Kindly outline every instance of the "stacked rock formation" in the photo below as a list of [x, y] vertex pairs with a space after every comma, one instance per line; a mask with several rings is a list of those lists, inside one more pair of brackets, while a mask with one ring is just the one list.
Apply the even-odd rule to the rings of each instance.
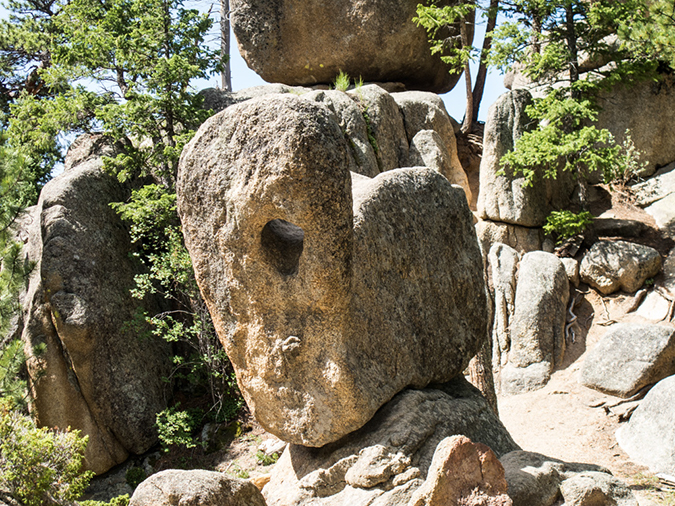
[[294, 95], [272, 95], [233, 106], [207, 121], [183, 153], [178, 174], [179, 211], [197, 279], [222, 342], [234, 366], [243, 395], [262, 426], [286, 441], [309, 446], [323, 446], [363, 426], [382, 405], [407, 386], [421, 388], [432, 382], [445, 382], [459, 375], [486, 337], [487, 312], [481, 258], [465, 194], [437, 172], [423, 167], [385, 171], [373, 178], [351, 173], [350, 147], [330, 108]]

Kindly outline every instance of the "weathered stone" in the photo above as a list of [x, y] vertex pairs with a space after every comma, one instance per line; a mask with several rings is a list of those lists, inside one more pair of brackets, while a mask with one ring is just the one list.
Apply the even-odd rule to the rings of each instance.
[[423, 387], [430, 382], [447, 381], [460, 373], [485, 339], [487, 316], [481, 257], [464, 193], [434, 171], [424, 168], [392, 170], [372, 179], [355, 175], [353, 189], [348, 169], [348, 145], [326, 107], [292, 96], [277, 95], [233, 106], [207, 121], [183, 152], [179, 172], [179, 212], [198, 281], [221, 340], [235, 369], [242, 392], [257, 419], [267, 430], [289, 442], [320, 447], [363, 426], [384, 403], [406, 386]]
[[405, 390], [380, 409], [364, 427], [336, 442], [319, 449], [290, 445], [273, 470], [270, 483], [265, 487], [264, 494], [270, 506], [336, 505], [347, 504], [351, 506], [380, 505], [407, 505], [412, 496], [430, 475], [429, 470], [439, 443], [449, 436], [460, 435], [488, 446], [499, 456], [518, 448], [478, 390], [461, 376], [449, 383], [422, 390]]
[[649, 214], [653, 216], [658, 228], [664, 232], [668, 237], [675, 238], [675, 194], [671, 193], [671, 194], [655, 202], [645, 209]]
[[[511, 345], [509, 353], [509, 363], [517, 369], [526, 368], [538, 363], [546, 363], [549, 376], [554, 365], [562, 363], [565, 346], [564, 331], [566, 306], [569, 295], [569, 284], [564, 266], [558, 257], [552, 254], [543, 252], [531, 252], [524, 255], [519, 267], [519, 274], [515, 299], [515, 309], [511, 325]], [[518, 371], [512, 371], [513, 375], [517, 375]]]
[[663, 286], [671, 295], [675, 296], [675, 247], [669, 252], [667, 257], [663, 263], [663, 267], [662, 269], [664, 278], [663, 279]]
[[202, 470], [165, 470], [151, 476], [140, 484], [136, 489], [130, 500], [129, 506], [267, 506], [261, 493], [254, 484], [246, 480], [231, 478], [222, 473]]
[[622, 241], [597, 241], [582, 259], [580, 267], [581, 280], [597, 289], [606, 296], [621, 289], [630, 293], [637, 291], [643, 284], [645, 280], [654, 276], [661, 270], [661, 258], [658, 251], [650, 247], [639, 244]]
[[380, 172], [387, 171], [407, 165], [409, 144], [407, 138], [402, 116], [398, 107], [392, 96], [377, 85], [369, 85], [347, 92], [362, 109], [369, 130], [369, 134], [372, 138]]
[[649, 291], [635, 313], [637, 315], [647, 320], [650, 320], [654, 322], [662, 322], [668, 317], [671, 307], [671, 301], [665, 297], [658, 291]]
[[565, 506], [638, 506], [638, 503], [630, 488], [620, 480], [606, 473], [587, 471], [571, 477], [561, 483], [560, 490]]
[[409, 165], [413, 167], [416, 166], [423, 166], [428, 167], [438, 172], [446, 177], [451, 183], [462, 187], [467, 198], [467, 202], [471, 202], [472, 198], [472, 194], [467, 177], [457, 159], [456, 165], [451, 163], [452, 158], [441, 139], [438, 133], [432, 130], [422, 130], [416, 134], [411, 143], [409, 155]]
[[617, 440], [622, 448], [635, 462], [648, 466], [652, 471], [675, 475], [675, 425], [673, 421], [675, 417], [675, 376], [671, 376], [660, 381], [650, 390], [632, 415], [628, 423], [621, 427], [617, 432]]
[[506, 365], [511, 342], [510, 333], [511, 319], [515, 310], [516, 275], [520, 257], [517, 251], [501, 242], [492, 246], [489, 252], [489, 263], [492, 275], [491, 281], [494, 303], [494, 322], [492, 334], [493, 338], [493, 363], [496, 370], [501, 365]]
[[[300, 3], [283, 0], [231, 0], [231, 22], [242, 55], [248, 65], [266, 81], [305, 86], [320, 83], [332, 83], [340, 70], [352, 77], [374, 82], [403, 82], [407, 88], [444, 93], [453, 88], [460, 74], [449, 75], [450, 67], [442, 62], [439, 55], [431, 55], [426, 31], [411, 21], [416, 14], [417, 1], [409, 0], [366, 1], [362, 0], [310, 0]], [[452, 36], [456, 33], [446, 32], [443, 37]]]
[[527, 116], [524, 109], [533, 101], [530, 93], [525, 90], [517, 90], [502, 94], [490, 108], [485, 126], [483, 153], [480, 171], [480, 191], [478, 201], [478, 214], [481, 219], [502, 222], [529, 227], [541, 227], [552, 210], [563, 208], [568, 204], [574, 189], [574, 184], [568, 174], [559, 174], [556, 180], [539, 176], [536, 184], [525, 186], [525, 178], [521, 175], [514, 175], [510, 168], [501, 168], [500, 161], [502, 156], [513, 149], [515, 143], [523, 133], [535, 127], [536, 123]]
[[502, 243], [509, 246], [522, 254], [533, 251], [542, 250], [549, 252], [553, 252], [553, 244], [545, 238], [545, 234], [541, 228], [530, 228], [524, 227], [486, 220], [479, 220], [476, 224], [476, 231], [481, 245], [481, 249], [485, 252], [489, 252], [493, 244]]
[[463, 170], [458, 157], [456, 135], [453, 120], [448, 114], [443, 101], [437, 94], [425, 92], [411, 91], [412, 92], [393, 93], [392, 96], [398, 105], [402, 115], [409, 144], [421, 130], [432, 130], [438, 133], [450, 156], [450, 164], [454, 171]]
[[569, 282], [576, 287], [578, 287], [580, 282], [579, 262], [573, 258], [567, 258], [561, 258], [564, 267], [568, 277]]
[[553, 363], [546, 361], [534, 363], [524, 367], [518, 367], [508, 362], [500, 372], [499, 390], [506, 395], [516, 395], [540, 389], [544, 387], [550, 379], [551, 374], [553, 370]]
[[650, 230], [650, 226], [641, 221], [624, 219], [606, 218], [595, 218], [590, 227], [589, 232], [593, 234], [597, 237], [640, 237]]
[[255, 86], [232, 92], [225, 91], [217, 88], [208, 88], [199, 92], [204, 99], [202, 106], [205, 109], [212, 110], [214, 114], [219, 112], [230, 106], [258, 97], [270, 94], [276, 94], [293, 93], [298, 95], [302, 95], [313, 91], [312, 88], [308, 88], [295, 86], [289, 86], [277, 83]]
[[576, 474], [590, 471], [610, 475], [608, 470], [595, 465], [568, 463], [536, 453], [524, 451], [514, 451], [499, 458], [505, 470], [505, 475], [508, 485], [508, 493], [512, 500], [514, 505], [523, 506], [550, 506], [555, 504], [560, 495], [560, 485], [565, 479], [573, 478]]
[[[156, 442], [155, 414], [166, 407], [163, 376], [167, 376], [170, 366], [168, 345], [157, 338], [140, 339], [128, 326], [139, 307], [158, 312], [161, 308], [158, 301], [149, 296], [142, 302], [132, 298], [129, 293], [141, 268], [130, 259], [131, 246], [127, 229], [109, 203], [125, 201], [130, 193], [114, 177], [103, 172], [99, 154], [100, 138], [85, 137], [76, 142], [65, 163], [68, 169], [48, 183], [42, 190], [26, 248], [28, 260], [35, 262], [24, 299], [24, 325], [22, 337], [26, 345], [33, 413], [41, 426], [71, 427], [90, 437], [85, 456], [86, 467], [100, 473], [125, 460], [129, 453], [143, 454]], [[44, 353], [36, 353], [41, 346], [46, 346]]]
[[409, 503], [410, 506], [442, 506], [458, 504], [476, 506], [481, 505], [512, 506], [512, 501], [506, 493], [508, 488], [504, 475], [504, 469], [494, 453], [490, 448], [479, 443], [475, 444], [466, 436], [453, 436], [444, 439], [437, 447], [425, 481], [414, 493]]
[[353, 161], [350, 165], [349, 170], [369, 177], [374, 177], [380, 172], [375, 152], [368, 138], [368, 128], [361, 109], [349, 95], [337, 90], [315, 91], [300, 96], [303, 98], [324, 104], [334, 113], [335, 119], [348, 141]]
[[642, 207], [646, 207], [674, 193], [675, 193], [675, 163], [672, 163], [667, 166], [662, 168], [652, 177], [643, 182], [637, 183], [631, 186], [632, 193], [634, 194], [637, 204]]
[[668, 326], [648, 324], [621, 324], [610, 329], [600, 341], [587, 355], [581, 370], [581, 382], [586, 386], [619, 397], [629, 397], [645, 386], [656, 382], [675, 373], [675, 328]]
[[600, 110], [596, 127], [608, 129], [619, 144], [624, 143], [627, 128], [642, 161], [648, 161], [647, 169], [642, 176], [653, 174], [656, 167], [664, 166], [675, 160], [675, 132], [671, 126], [675, 118], [675, 79], [671, 76], [661, 76], [658, 81], [646, 80], [639, 82], [633, 82], [628, 86], [621, 84], [599, 97], [598, 103]]

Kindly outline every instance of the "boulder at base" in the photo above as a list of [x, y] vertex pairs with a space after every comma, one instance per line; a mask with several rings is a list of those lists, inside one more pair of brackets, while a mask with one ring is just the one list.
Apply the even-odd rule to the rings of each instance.
[[617, 431], [617, 439], [621, 447], [634, 461], [647, 466], [654, 472], [664, 473], [675, 476], [675, 423], [675, 376], [670, 376], [656, 384], [648, 393], [630, 418], [629, 422]]
[[114, 154], [101, 136], [82, 136], [73, 143], [66, 158], [65, 171], [44, 186], [29, 231], [29, 239], [25, 250], [29, 261], [35, 262], [24, 298], [23, 338], [27, 355], [33, 413], [41, 426], [79, 429], [90, 438], [85, 453], [86, 468], [102, 473], [125, 460], [130, 453], [139, 454], [146, 452], [157, 441], [154, 415], [166, 407], [165, 383], [161, 380], [168, 375], [171, 366], [168, 344], [156, 337], [142, 338], [129, 326], [139, 308], [158, 313], [163, 306], [150, 296], [142, 301], [132, 298], [129, 292], [135, 285], [134, 276], [143, 271], [130, 257], [132, 247], [127, 229], [109, 203], [126, 201], [131, 190], [103, 171], [101, 156]]
[[581, 382], [586, 386], [616, 396], [626, 398], [631, 396], [643, 387], [656, 382], [675, 373], [675, 328], [670, 326], [645, 324], [622, 324], [610, 329], [595, 347], [587, 355], [581, 368]]
[[597, 241], [582, 259], [580, 267], [581, 280], [595, 288], [605, 295], [610, 294], [621, 289], [630, 293], [637, 291], [644, 283], [646, 279], [653, 277], [661, 270], [661, 255], [654, 249], [648, 246], [624, 241]]
[[208, 120], [183, 152], [179, 170], [178, 205], [186, 241], [201, 290], [221, 340], [233, 364], [244, 398], [263, 427], [287, 442], [320, 447], [362, 427], [382, 405], [407, 386], [422, 388], [431, 382], [445, 382], [460, 374], [486, 337], [487, 311], [481, 256], [465, 194], [436, 172], [426, 168], [396, 169], [371, 178], [349, 173], [349, 146], [327, 107], [290, 95], [275, 95], [235, 105]]
[[[442, 62], [439, 55], [431, 55], [426, 31], [411, 20], [416, 14], [417, 0], [306, 0], [302, 2], [287, 0], [231, 0], [231, 23], [242, 55], [248, 65], [266, 81], [305, 86], [320, 83], [331, 84], [341, 70], [353, 78], [373, 82], [401, 82], [409, 89], [444, 93], [453, 88], [461, 74], [449, 74], [450, 67]], [[458, 35], [458, 27], [442, 33], [443, 38]], [[469, 38], [474, 39], [471, 28]], [[451, 3], [445, 0], [440, 5]]]
[[253, 483], [247, 480], [235, 479], [218, 472], [201, 470], [166, 470], [151, 476], [140, 484], [136, 489], [128, 506], [266, 506], [263, 496]]
[[[497, 457], [518, 449], [507, 431], [476, 388], [461, 377], [448, 383], [421, 390], [405, 390], [380, 409], [374, 417], [361, 429], [332, 444], [316, 449], [290, 444], [274, 468], [271, 479], [263, 491], [269, 506], [339, 505], [364, 506], [407, 505], [412, 498], [421, 499], [440, 493], [439, 482], [445, 479], [436, 472], [448, 455], [439, 444], [451, 436], [461, 435], [475, 443], [483, 443], [477, 448], [472, 443], [464, 448], [475, 458], [477, 452], [485, 456], [483, 460], [492, 460], [482, 445], [487, 445]], [[499, 496], [503, 489], [500, 466], [491, 461], [485, 466], [487, 482]], [[465, 464], [475, 470], [478, 463], [474, 460]], [[462, 488], [459, 483], [454, 483], [454, 489]]]

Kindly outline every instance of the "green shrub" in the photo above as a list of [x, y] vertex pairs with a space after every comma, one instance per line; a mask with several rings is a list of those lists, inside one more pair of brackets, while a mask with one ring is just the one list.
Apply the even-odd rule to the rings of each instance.
[[270, 456], [266, 455], [263, 451], [259, 450], [258, 451], [255, 456], [259, 463], [264, 466], [268, 466], [274, 464], [278, 461], [279, 457], [278, 453], [274, 453]]
[[26, 506], [42, 506], [52, 504], [65, 504], [79, 497], [88, 485], [94, 473], [90, 471], [82, 472], [82, 463], [88, 437], [80, 437], [80, 432], [67, 429], [63, 431], [37, 427], [31, 418], [19, 413], [8, 399], [2, 399], [0, 403], [0, 487]]
[[84, 501], [80, 501], [79, 504], [81, 506], [128, 506], [130, 499], [129, 494], [125, 494], [113, 498], [108, 502], [90, 500]]
[[589, 211], [584, 211], [577, 214], [567, 210], [561, 211], [553, 211], [547, 218], [547, 223], [542, 227], [547, 234], [556, 234], [558, 237], [558, 244], [564, 240], [579, 234], [583, 232], [586, 228], [593, 220], [593, 216]]
[[335, 89], [340, 91], [345, 92], [349, 89], [350, 85], [350, 79], [349, 75], [340, 70], [338, 74], [335, 79], [334, 84]]
[[135, 490], [138, 485], [147, 478], [146, 472], [143, 468], [134, 466], [128, 469], [125, 474], [125, 478], [126, 482], [132, 490]]
[[181, 406], [178, 404], [159, 412], [156, 417], [156, 425], [158, 432], [158, 438], [165, 451], [168, 451], [170, 446], [174, 445], [189, 448], [194, 448], [199, 444], [192, 436], [194, 431], [199, 425], [203, 416], [192, 411], [184, 411], [177, 409]]

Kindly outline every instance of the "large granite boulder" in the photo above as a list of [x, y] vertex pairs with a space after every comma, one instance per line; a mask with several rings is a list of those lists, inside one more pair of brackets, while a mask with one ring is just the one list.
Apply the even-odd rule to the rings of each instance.
[[101, 154], [112, 154], [109, 146], [98, 137], [84, 136], [75, 141], [66, 160], [64, 172], [45, 185], [35, 210], [26, 247], [28, 261], [35, 262], [24, 298], [24, 326], [22, 336], [27, 354], [33, 413], [41, 426], [77, 428], [90, 438], [85, 454], [86, 467], [100, 473], [125, 460], [130, 453], [142, 454], [156, 442], [155, 414], [166, 407], [166, 392], [162, 377], [168, 375], [170, 365], [168, 345], [157, 338], [140, 339], [130, 326], [139, 307], [159, 312], [160, 303], [150, 297], [143, 301], [133, 299], [128, 291], [135, 286], [134, 275], [142, 271], [130, 257], [132, 247], [127, 229], [109, 203], [127, 200], [129, 193], [115, 178], [102, 170]]
[[[364, 427], [334, 443], [317, 449], [291, 444], [279, 460], [263, 493], [269, 506], [288, 506], [348, 504], [352, 506], [407, 504], [414, 497], [428, 496], [425, 491], [436, 491], [439, 477], [432, 467], [433, 460], [442, 464], [443, 445], [438, 445], [451, 436], [460, 435], [490, 448], [498, 457], [519, 449], [479, 391], [460, 376], [447, 384], [433, 386], [423, 390], [405, 390], [380, 409]], [[490, 483], [498, 484], [499, 479], [489, 479]], [[495, 470], [497, 466], [490, 465], [485, 468]]]
[[222, 473], [203, 470], [166, 470], [151, 476], [140, 484], [136, 489], [129, 502], [129, 506], [267, 506], [263, 496], [253, 483], [246, 480], [230, 478]]
[[617, 439], [621, 447], [634, 461], [650, 467], [651, 471], [675, 475], [675, 423], [675, 376], [671, 376], [662, 380], [651, 389], [630, 418], [629, 422], [617, 431]]
[[[232, 26], [242, 55], [248, 65], [266, 81], [305, 86], [320, 83], [331, 83], [340, 70], [352, 77], [377, 82], [403, 82], [407, 88], [444, 93], [450, 90], [458, 80], [460, 74], [449, 74], [450, 67], [442, 62], [439, 55], [431, 55], [426, 31], [411, 20], [416, 14], [417, 0], [309, 0], [302, 2], [287, 0], [232, 0], [230, 5]], [[459, 28], [453, 27], [444, 37], [458, 35]]]
[[326, 107], [291, 95], [279, 95], [235, 105], [208, 120], [183, 152], [179, 170], [179, 211], [198, 282], [221, 340], [235, 368], [242, 392], [257, 419], [268, 431], [292, 443], [321, 447], [363, 426], [380, 407], [406, 386], [423, 387], [431, 382], [444, 382], [460, 374], [486, 337], [487, 310], [481, 257], [465, 195], [439, 174], [427, 168], [398, 169], [370, 178], [349, 173], [349, 147], [339, 127]]
[[644, 386], [655, 383], [668, 376], [675, 374], [675, 328], [671, 326], [648, 324], [621, 324], [610, 329], [600, 341], [587, 355], [581, 369], [581, 382], [586, 386], [616, 396], [626, 398], [631, 396]]
[[[559, 258], [552, 254], [540, 251], [525, 254], [517, 269], [519, 273], [515, 294], [514, 312], [510, 319], [510, 345], [508, 355], [508, 362], [501, 372], [501, 388], [504, 393], [515, 394], [537, 389], [543, 387], [548, 381], [555, 365], [562, 363], [565, 347], [564, 329], [566, 318], [566, 306], [569, 296], [569, 283], [564, 266]], [[500, 316], [496, 320], [505, 318]]]
[[532, 102], [532, 98], [528, 90], [515, 90], [502, 95], [490, 106], [484, 132], [483, 153], [480, 169], [480, 190], [478, 200], [478, 216], [482, 219], [528, 227], [542, 227], [551, 211], [563, 208], [569, 203], [575, 186], [568, 173], [559, 174], [556, 179], [543, 178], [541, 174], [535, 175], [535, 183], [527, 187], [524, 175], [517, 175], [508, 167], [502, 167], [499, 162], [507, 152], [512, 151], [516, 142], [525, 132], [536, 128], [536, 122], [528, 117], [525, 110]]
[[624, 241], [597, 241], [584, 256], [580, 265], [580, 273], [581, 281], [587, 283], [606, 295], [610, 294], [621, 289], [630, 293], [637, 291], [647, 279], [655, 276], [660, 271], [662, 260], [658, 251], [648, 246]]
[[645, 207], [645, 210], [654, 217], [657, 227], [670, 237], [675, 238], [675, 163], [672, 163], [667, 166], [662, 168], [652, 177], [646, 181], [633, 185], [632, 189], [640, 206]]

